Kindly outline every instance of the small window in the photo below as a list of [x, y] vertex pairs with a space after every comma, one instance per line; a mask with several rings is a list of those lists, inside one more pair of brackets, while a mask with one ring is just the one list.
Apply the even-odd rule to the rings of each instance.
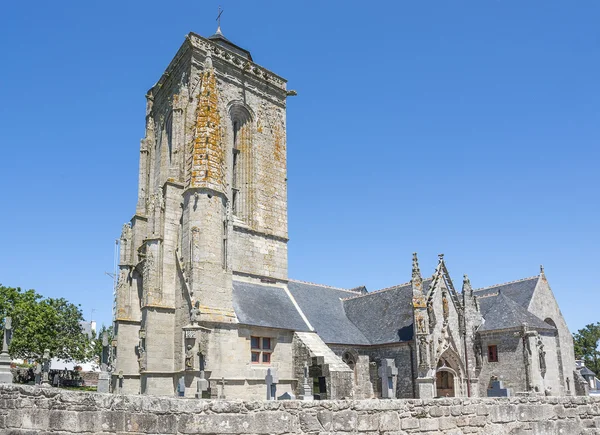
[[254, 364], [271, 364], [271, 355], [273, 350], [272, 345], [272, 339], [269, 337], [261, 337], [251, 336], [251, 362]]
[[498, 362], [498, 357], [497, 346], [495, 345], [491, 345], [489, 346], [488, 347], [488, 362]]

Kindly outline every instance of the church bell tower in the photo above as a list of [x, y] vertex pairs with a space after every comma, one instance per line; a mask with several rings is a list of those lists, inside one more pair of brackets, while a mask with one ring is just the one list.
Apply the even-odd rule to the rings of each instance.
[[135, 215], [123, 228], [115, 313], [116, 340], [116, 362], [113, 374], [113, 391], [171, 396], [183, 381], [188, 389], [201, 376], [223, 376], [232, 369], [224, 359], [227, 334], [235, 334], [237, 320], [232, 301], [232, 281], [236, 276], [268, 282], [285, 282], [287, 278], [287, 205], [286, 167], [286, 81], [253, 62], [250, 52], [234, 44], [224, 37], [220, 30], [208, 39], [190, 32], [162, 76], [146, 95], [146, 132], [140, 147], [138, 200]]

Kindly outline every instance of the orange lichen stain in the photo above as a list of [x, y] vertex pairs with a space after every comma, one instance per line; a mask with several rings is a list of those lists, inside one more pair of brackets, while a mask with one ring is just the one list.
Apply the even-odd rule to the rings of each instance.
[[279, 125], [275, 124], [273, 129], [274, 143], [274, 157], [276, 161], [281, 163], [285, 161], [285, 140], [280, 128]]
[[179, 96], [178, 94], [174, 94], [173, 97], [173, 106], [176, 106], [178, 104], [179, 100]]
[[221, 121], [218, 110], [218, 100], [217, 85], [214, 70], [210, 69], [203, 72], [201, 76], [201, 83], [196, 110], [196, 120], [194, 130], [194, 138], [190, 145], [188, 164], [188, 186], [193, 187], [208, 187], [224, 191], [225, 185], [224, 153], [222, 144]]

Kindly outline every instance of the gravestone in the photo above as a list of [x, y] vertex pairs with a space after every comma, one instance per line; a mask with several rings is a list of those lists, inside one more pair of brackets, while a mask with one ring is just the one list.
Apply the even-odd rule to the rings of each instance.
[[50, 387], [49, 378], [50, 364], [51, 362], [50, 353], [49, 349], [45, 349], [42, 359], [42, 367], [41, 365], [42, 370], [41, 385], [43, 387]]
[[11, 359], [8, 351], [8, 347], [10, 343], [12, 332], [12, 320], [10, 317], [6, 317], [4, 321], [4, 330], [3, 339], [2, 350], [0, 354], [0, 383], [9, 383], [9, 384], [13, 382], [13, 376], [10, 369]]
[[178, 381], [177, 388], [177, 396], [182, 397], [186, 396], [185, 395], [185, 378], [182, 376], [181, 376]]
[[268, 368], [267, 373], [265, 379], [267, 390], [267, 400], [276, 400], [276, 387], [279, 380], [276, 368]]
[[109, 344], [108, 335], [105, 331], [102, 336], [102, 348], [101, 371], [99, 374], [98, 378], [97, 393], [109, 393], [110, 387], [110, 374], [108, 370], [109, 364]]
[[220, 381], [217, 382], [218, 387], [220, 385], [220, 389], [218, 388], [218, 399], [222, 399], [222, 400], [226, 399], [224, 388], [226, 383], [226, 382], [223, 376]]
[[195, 397], [199, 399], [204, 398], [209, 398], [208, 396], [209, 384], [208, 380], [205, 379], [205, 374], [204, 370], [201, 370], [200, 373], [199, 378], [197, 382], [197, 390], [195, 394]]
[[285, 392], [285, 393], [278, 397], [277, 396], [277, 400], [295, 400], [296, 398], [294, 394], [289, 392]]
[[398, 374], [398, 370], [395, 364], [394, 359], [381, 359], [381, 365], [379, 369], [379, 374], [382, 383], [381, 386], [382, 398], [395, 398], [394, 389], [394, 379]]
[[314, 400], [314, 397], [312, 393], [312, 388], [311, 384], [312, 380], [309, 376], [309, 370], [308, 365], [305, 364], [303, 371], [303, 379], [301, 387], [301, 393], [299, 397], [301, 399], [299, 400], [310, 401]]
[[487, 396], [490, 397], [508, 397], [510, 396], [510, 392], [508, 388], [504, 388], [503, 381], [498, 380], [492, 381], [491, 386], [487, 391]]

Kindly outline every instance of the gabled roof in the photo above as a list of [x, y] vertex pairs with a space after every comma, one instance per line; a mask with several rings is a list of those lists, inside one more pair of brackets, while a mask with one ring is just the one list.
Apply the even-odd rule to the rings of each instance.
[[237, 281], [233, 281], [233, 307], [240, 323], [248, 325], [269, 327], [299, 331], [310, 331], [309, 327], [304, 321], [294, 304], [283, 287], [271, 286]]
[[[413, 340], [413, 319], [412, 296], [412, 287], [410, 283], [406, 283], [366, 294], [346, 299], [343, 302], [346, 313], [351, 322], [358, 327], [371, 344], [381, 344], [408, 341]], [[427, 292], [432, 279], [423, 280], [423, 293]]]
[[494, 303], [493, 298], [500, 292], [514, 301], [526, 309], [528, 308], [540, 276], [536, 276], [515, 281], [474, 290], [474, 294], [478, 297], [478, 301], [480, 305], [482, 314], [483, 313], [488, 310], [490, 306]]
[[492, 302], [485, 312], [482, 311], [484, 321], [477, 331], [482, 332], [497, 330], [515, 328], [521, 327], [525, 322], [532, 329], [554, 330], [554, 327], [546, 323], [528, 311], [512, 299], [505, 295], [503, 291], [500, 291], [498, 296], [491, 298]]
[[347, 290], [315, 284], [290, 280], [287, 287], [304, 314], [317, 333], [328, 344], [350, 344], [365, 345], [370, 343], [359, 328], [347, 317], [342, 299], [358, 295], [360, 291]]

